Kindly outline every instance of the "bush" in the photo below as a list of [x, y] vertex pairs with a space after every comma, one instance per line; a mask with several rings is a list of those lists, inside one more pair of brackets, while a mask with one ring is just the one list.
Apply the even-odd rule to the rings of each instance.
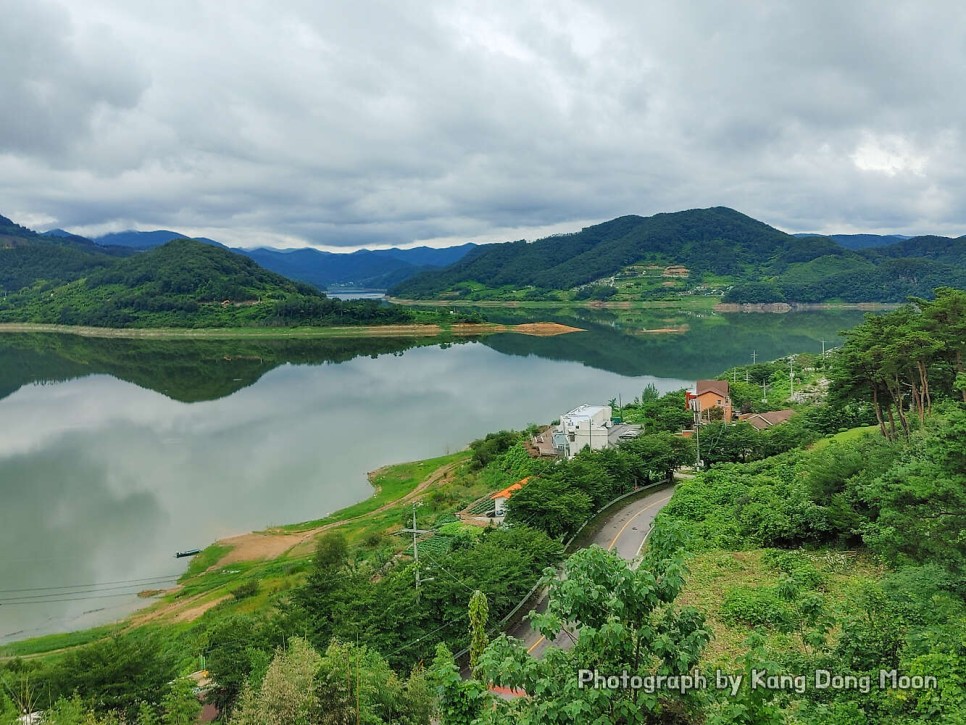
[[230, 591], [234, 600], [239, 600], [251, 597], [257, 594], [259, 589], [258, 581], [254, 580], [249, 580]]
[[775, 591], [768, 589], [752, 589], [744, 587], [738, 587], [727, 594], [721, 606], [721, 619], [731, 625], [741, 623], [752, 626], [767, 626], [786, 629], [792, 625], [794, 618], [789, 608], [779, 597]]

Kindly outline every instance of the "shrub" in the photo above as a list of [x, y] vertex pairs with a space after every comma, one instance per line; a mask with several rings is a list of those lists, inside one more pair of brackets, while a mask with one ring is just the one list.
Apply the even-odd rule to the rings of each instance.
[[259, 585], [256, 580], [249, 580], [230, 591], [234, 599], [239, 600], [254, 596], [258, 593]]
[[752, 626], [768, 626], [786, 630], [793, 622], [793, 616], [787, 605], [781, 601], [776, 592], [769, 589], [752, 589], [744, 587], [739, 587], [732, 590], [726, 595], [721, 607], [721, 619], [731, 625], [741, 623]]

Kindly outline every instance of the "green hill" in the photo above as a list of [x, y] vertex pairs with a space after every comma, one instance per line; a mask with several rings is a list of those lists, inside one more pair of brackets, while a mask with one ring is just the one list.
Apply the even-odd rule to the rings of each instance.
[[[264, 269], [251, 259], [195, 240], [177, 239], [150, 251], [122, 259], [81, 258], [71, 274], [75, 279], [57, 287], [34, 278], [30, 287], [0, 299], [0, 321], [48, 323], [113, 327], [222, 327], [371, 324], [409, 322], [413, 315], [410, 311], [369, 302], [347, 302], [331, 299], [307, 284], [295, 282]], [[46, 263], [53, 268], [58, 258], [47, 253]]]
[[113, 265], [117, 258], [119, 251], [99, 246], [89, 240], [74, 235], [60, 236], [42, 236], [0, 215], [0, 292], [14, 292], [34, 285], [51, 286], [77, 279], [93, 270]]
[[[847, 249], [828, 238], [819, 236], [795, 237], [731, 209], [717, 207], [643, 217], [625, 216], [566, 235], [557, 235], [530, 243], [521, 241], [481, 246], [445, 270], [426, 272], [396, 286], [390, 293], [403, 298], [530, 299], [614, 298], [618, 300], [673, 299], [692, 294], [720, 295], [733, 302], [903, 301], [908, 295], [928, 295], [935, 286], [966, 287], [966, 268], [962, 265], [966, 240], [923, 236], [860, 252]], [[670, 266], [683, 266], [687, 270], [678, 274], [665, 269]]]

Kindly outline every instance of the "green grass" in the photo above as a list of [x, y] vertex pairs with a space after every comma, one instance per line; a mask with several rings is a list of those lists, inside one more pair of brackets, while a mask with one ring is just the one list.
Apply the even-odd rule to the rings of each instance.
[[872, 426], [858, 427], [840, 432], [822, 439], [813, 444], [812, 450], [820, 450], [826, 447], [833, 442], [844, 443], [856, 440], [864, 435], [878, 433], [879, 428], [876, 424]]
[[[734, 670], [740, 667], [740, 658], [748, 650], [743, 643], [749, 634], [749, 627], [743, 623], [730, 624], [723, 615], [722, 604], [730, 592], [743, 589], [761, 591], [776, 584], [780, 575], [766, 562], [765, 549], [743, 551], [711, 550], [692, 555], [687, 562], [689, 573], [677, 604], [694, 606], [704, 614], [713, 637], [703, 655], [703, 662], [708, 666]], [[824, 584], [810, 591], [820, 594], [825, 607], [832, 612], [848, 611], [860, 583], [879, 579], [885, 570], [867, 554], [821, 551], [801, 552], [823, 576]], [[776, 628], [763, 627], [758, 630], [764, 634], [770, 649], [785, 651], [803, 651], [806, 647], [797, 631], [780, 631]]]
[[215, 543], [209, 546], [200, 553], [192, 558], [190, 563], [184, 574], [180, 577], [179, 581], [183, 581], [198, 575], [213, 565], [232, 549], [230, 546]]
[[10, 658], [31, 656], [82, 645], [107, 637], [118, 630], [113, 624], [100, 627], [72, 632], [52, 634], [11, 643], [0, 648], [0, 658]]
[[285, 531], [300, 531], [361, 516], [408, 494], [440, 467], [452, 464], [468, 461], [471, 455], [470, 451], [461, 451], [439, 457], [395, 465], [383, 468], [372, 479], [377, 490], [374, 495], [361, 502], [338, 511], [326, 517], [312, 521], [279, 527]]

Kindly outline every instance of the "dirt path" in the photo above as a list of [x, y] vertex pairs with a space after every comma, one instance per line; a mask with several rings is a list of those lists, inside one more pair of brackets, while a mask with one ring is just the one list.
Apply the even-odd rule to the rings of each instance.
[[[295, 532], [283, 532], [278, 530], [262, 532], [253, 532], [220, 540], [218, 544], [232, 547], [210, 570], [243, 561], [253, 561], [277, 558], [301, 545], [311, 541], [324, 532], [368, 516], [379, 513], [399, 504], [408, 502], [418, 496], [428, 488], [440, 482], [449, 475], [458, 464], [452, 463], [439, 468], [407, 494], [363, 514], [303, 531]], [[371, 483], [382, 469], [368, 474]]]

